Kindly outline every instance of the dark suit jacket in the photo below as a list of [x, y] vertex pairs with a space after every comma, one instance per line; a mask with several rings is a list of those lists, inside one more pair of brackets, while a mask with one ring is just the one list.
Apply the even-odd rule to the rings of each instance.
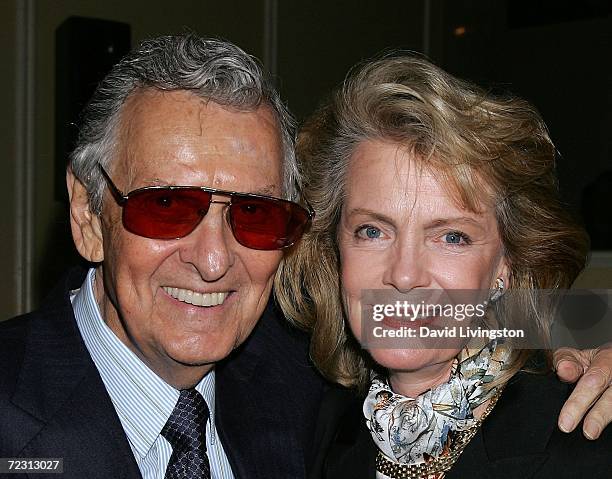
[[[71, 272], [47, 299], [42, 310], [0, 324], [0, 457], [25, 457], [64, 458], [64, 475], [32, 474], [35, 479], [105, 479], [140, 478], [140, 473], [115, 410], [77, 328], [68, 294], [83, 283], [83, 270]], [[270, 304], [250, 338], [225, 361], [216, 368], [216, 425], [236, 478], [274, 478], [283, 479], [304, 477], [315, 420], [324, 384], [308, 363], [306, 335], [289, 327]], [[6, 476], [13, 479], [21, 476], [12, 474]]]
[[[449, 479], [561, 478], [574, 479], [612, 478], [612, 431], [606, 429], [598, 441], [589, 441], [582, 436], [581, 430], [566, 434], [559, 431], [556, 424], [558, 413], [569, 393], [569, 387], [552, 376], [538, 376], [519, 372], [509, 383], [489, 417], [485, 420], [481, 429], [470, 442], [458, 460], [445, 477]], [[375, 461], [377, 450], [366, 427], [362, 412], [363, 397], [359, 397], [352, 391], [336, 388], [328, 392], [323, 400], [315, 439], [318, 449], [309, 479], [334, 478], [375, 479]]]

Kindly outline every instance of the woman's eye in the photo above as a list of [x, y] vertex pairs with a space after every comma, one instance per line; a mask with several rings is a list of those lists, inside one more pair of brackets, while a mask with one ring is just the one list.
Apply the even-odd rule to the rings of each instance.
[[469, 239], [463, 233], [459, 232], [449, 232], [444, 235], [444, 241], [448, 244], [458, 245], [461, 244], [469, 244]]
[[359, 237], [367, 239], [376, 239], [380, 238], [382, 234], [381, 230], [375, 227], [371, 226], [365, 226], [360, 228], [357, 232]]

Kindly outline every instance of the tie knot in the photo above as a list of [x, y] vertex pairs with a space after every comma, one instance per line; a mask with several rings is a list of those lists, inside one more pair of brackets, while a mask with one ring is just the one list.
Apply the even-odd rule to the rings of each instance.
[[187, 389], [181, 391], [178, 401], [173, 411], [161, 432], [162, 436], [165, 437], [172, 446], [174, 451], [184, 450], [185, 449], [194, 450], [202, 448], [205, 450], [205, 435], [206, 423], [209, 417], [209, 410], [205, 401], [199, 392], [194, 389]]

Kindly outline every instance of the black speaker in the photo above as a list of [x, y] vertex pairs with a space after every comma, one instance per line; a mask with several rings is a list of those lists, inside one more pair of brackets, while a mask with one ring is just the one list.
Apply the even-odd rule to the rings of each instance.
[[55, 167], [55, 198], [59, 201], [67, 201], [65, 181], [65, 171], [70, 152], [74, 147], [77, 137], [80, 113], [89, 100], [98, 84], [110, 70], [130, 49], [130, 26], [126, 23], [83, 17], [69, 17], [57, 28], [55, 36]]

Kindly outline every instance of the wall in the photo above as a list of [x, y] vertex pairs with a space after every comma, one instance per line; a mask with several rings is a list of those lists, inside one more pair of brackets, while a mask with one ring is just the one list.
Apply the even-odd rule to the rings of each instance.
[[18, 194], [16, 176], [18, 171], [16, 167], [17, 144], [16, 140], [17, 124], [21, 117], [17, 115], [16, 102], [16, 94], [17, 70], [9, 66], [15, 66], [17, 62], [15, 45], [17, 36], [16, 25], [17, 12], [15, 0], [0, 1], [0, 45], [10, 45], [14, 48], [0, 48], [0, 64], [5, 66], [6, 74], [0, 75], [0, 109], [3, 113], [0, 117], [0, 156], [2, 167], [2, 175], [0, 175], [0, 245], [0, 273], [3, 279], [0, 291], [0, 318], [6, 317], [10, 313], [16, 312], [19, 308], [19, 293], [21, 285], [18, 268], [17, 251], [17, 212], [16, 207]]
[[363, 0], [343, 0], [331, 2], [323, 0], [312, 0], [307, 2], [279, 2], [278, 21], [278, 70], [281, 93], [298, 119], [303, 119], [314, 110], [318, 102], [342, 81], [350, 67], [356, 63], [389, 48], [423, 51], [424, 23], [424, 1], [395, 1], [383, 0], [375, 2]]

